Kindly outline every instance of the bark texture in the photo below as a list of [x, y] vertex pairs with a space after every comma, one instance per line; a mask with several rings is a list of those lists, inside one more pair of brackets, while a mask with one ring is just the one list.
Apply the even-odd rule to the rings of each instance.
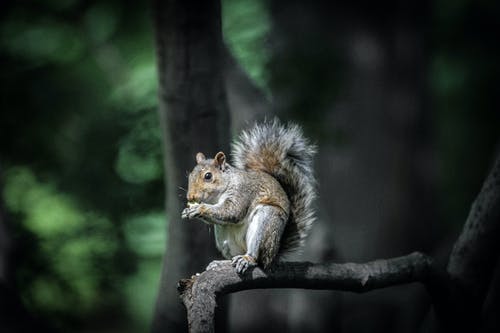
[[390, 286], [414, 282], [425, 283], [431, 275], [435, 275], [431, 259], [422, 253], [416, 252], [406, 256], [385, 260], [376, 260], [368, 263], [322, 264], [315, 264], [307, 262], [290, 262], [277, 264], [272, 270], [266, 272], [257, 267], [247, 274], [241, 276], [237, 274], [229, 261], [222, 261], [215, 270], [208, 270], [197, 276], [179, 281], [179, 290], [182, 299], [188, 311], [188, 325], [191, 332], [213, 332], [215, 307], [218, 298], [226, 294], [249, 289], [268, 288], [334, 289], [361, 293]]
[[195, 164], [194, 154], [201, 151], [210, 156], [221, 150], [227, 151], [229, 140], [229, 114], [227, 109], [223, 73], [220, 4], [218, 0], [169, 0], [154, 2], [154, 14], [159, 80], [159, 108], [161, 124], [163, 129], [166, 182], [166, 210], [169, 217], [167, 250], [163, 265], [159, 290], [153, 323], [153, 332], [177, 332], [186, 330], [185, 313], [178, 301], [175, 286], [180, 278], [193, 272], [202, 270], [209, 261], [217, 255], [213, 243], [213, 235], [200, 224], [181, 221], [180, 214], [185, 202], [185, 193], [181, 189], [186, 187], [186, 174]]
[[441, 331], [473, 331], [481, 327], [482, 314], [484, 301], [491, 287], [491, 283], [500, 255], [500, 155], [496, 161], [479, 194], [473, 203], [462, 231], [452, 250], [447, 268], [450, 280], [447, 298], [438, 308], [442, 327]]

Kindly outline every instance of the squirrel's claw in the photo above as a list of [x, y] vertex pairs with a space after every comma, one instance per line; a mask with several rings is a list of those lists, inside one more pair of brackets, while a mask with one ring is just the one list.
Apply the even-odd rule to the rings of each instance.
[[255, 259], [249, 255], [245, 254], [246, 255], [238, 255], [232, 258], [232, 266], [235, 267], [237, 273], [240, 274], [244, 274], [248, 269], [248, 268], [256, 266], [257, 264]]

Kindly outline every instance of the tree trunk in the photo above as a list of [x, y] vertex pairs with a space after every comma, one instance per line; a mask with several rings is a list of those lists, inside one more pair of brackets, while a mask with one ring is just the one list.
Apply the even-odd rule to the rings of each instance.
[[185, 193], [178, 190], [187, 186], [186, 174], [195, 164], [194, 156], [199, 150], [210, 156], [221, 150], [227, 151], [229, 140], [229, 115], [226, 103], [222, 66], [222, 43], [220, 5], [219, 0], [170, 0], [166, 1], [155, 1], [154, 12], [159, 82], [159, 109], [164, 141], [164, 153], [166, 180], [166, 211], [169, 216], [167, 249], [164, 259], [159, 290], [153, 322], [153, 332], [175, 332], [187, 330], [185, 311], [177, 295], [176, 285], [179, 279], [203, 270], [208, 263], [219, 256], [215, 250], [213, 236], [205, 225], [191, 221], [182, 221], [179, 216], [185, 202]]
[[[324, 261], [333, 259], [363, 261], [376, 258], [397, 256], [416, 249], [430, 251], [439, 233], [434, 222], [432, 174], [429, 170], [429, 129], [425, 105], [426, 62], [423, 27], [429, 16], [425, 2], [407, 2], [404, 6], [394, 1], [308, 2], [273, 0], [272, 5], [274, 51], [272, 59], [272, 87], [278, 112], [300, 120], [319, 142], [321, 148], [316, 161], [319, 183], [320, 221], [314, 227], [305, 252], [305, 260]], [[377, 291], [363, 297], [347, 294], [330, 296], [326, 293], [319, 295], [294, 291], [290, 319], [298, 331], [324, 331], [327, 326], [346, 331], [374, 332], [406, 331], [420, 318], [415, 313], [421, 310], [406, 299], [426, 299], [419, 285], [408, 288]], [[300, 315], [310, 308], [318, 309], [311, 315]], [[340, 304], [334, 311], [337, 315], [332, 316], [332, 305]]]

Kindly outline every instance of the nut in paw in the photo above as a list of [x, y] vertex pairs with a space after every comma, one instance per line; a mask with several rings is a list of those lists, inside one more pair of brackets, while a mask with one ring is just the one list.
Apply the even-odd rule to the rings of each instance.
[[200, 204], [191, 204], [191, 205], [183, 210], [181, 214], [181, 217], [184, 219], [191, 219], [199, 216], [200, 214]]

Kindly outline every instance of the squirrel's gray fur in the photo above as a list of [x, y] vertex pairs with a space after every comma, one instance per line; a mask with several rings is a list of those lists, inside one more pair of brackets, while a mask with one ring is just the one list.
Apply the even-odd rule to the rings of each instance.
[[315, 184], [312, 163], [315, 147], [304, 137], [300, 128], [296, 124], [282, 125], [276, 120], [255, 125], [249, 131], [244, 131], [232, 145], [233, 166], [227, 163], [224, 152], [217, 153], [213, 159], [208, 159], [201, 152], [196, 155], [197, 164], [189, 176], [189, 183], [187, 195], [188, 207], [183, 210], [182, 217], [187, 219], [198, 218], [214, 226], [216, 245], [225, 258], [231, 259], [238, 272], [243, 273], [250, 267], [259, 264], [266, 269], [277, 259], [302, 245], [315, 218], [312, 203], [315, 197]]
[[[255, 125], [249, 130], [242, 132], [238, 139], [232, 144], [232, 155], [233, 163], [236, 168], [247, 170], [256, 168], [256, 160], [258, 169], [267, 173], [276, 178], [284, 189], [290, 201], [290, 213], [288, 222], [283, 233], [280, 250], [280, 254], [285, 254], [302, 247], [311, 227], [315, 220], [315, 216], [312, 204], [316, 196], [316, 183], [313, 171], [313, 158], [316, 152], [316, 147], [305, 138], [300, 127], [294, 124], [283, 125], [275, 118], [273, 121]], [[274, 155], [278, 163], [274, 165], [269, 165], [269, 161], [265, 161], [262, 156]]]

